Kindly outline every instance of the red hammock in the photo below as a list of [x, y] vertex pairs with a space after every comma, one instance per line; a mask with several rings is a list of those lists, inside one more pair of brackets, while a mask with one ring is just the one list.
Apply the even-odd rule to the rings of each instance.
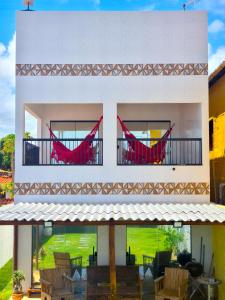
[[120, 123], [126, 139], [127, 139], [128, 145], [128, 150], [124, 150], [124, 159], [134, 164], [152, 164], [156, 163], [158, 164], [162, 162], [165, 158], [166, 154], [166, 145], [169, 137], [174, 126], [175, 125], [171, 126], [161, 139], [155, 144], [151, 147], [150, 148], [137, 139], [128, 129], [118, 115], [117, 117]]
[[95, 126], [92, 130], [85, 138], [80, 144], [78, 147], [72, 150], [68, 149], [64, 144], [60, 142], [50, 128], [49, 127], [50, 134], [50, 138], [53, 139], [53, 143], [52, 141], [53, 148], [50, 157], [51, 159], [55, 159], [58, 162], [62, 162], [66, 164], [82, 164], [93, 163], [95, 159], [95, 154], [96, 150], [93, 146], [93, 141], [98, 130], [103, 117], [101, 115], [101, 117]]

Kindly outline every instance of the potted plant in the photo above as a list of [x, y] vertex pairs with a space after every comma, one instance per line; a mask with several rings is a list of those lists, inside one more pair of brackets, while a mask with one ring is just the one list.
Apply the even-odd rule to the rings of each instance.
[[25, 276], [24, 275], [21, 271], [17, 270], [18, 271], [14, 271], [12, 276], [13, 284], [13, 290], [12, 299], [15, 300], [21, 300], [23, 297], [22, 285], [21, 282], [25, 280]]

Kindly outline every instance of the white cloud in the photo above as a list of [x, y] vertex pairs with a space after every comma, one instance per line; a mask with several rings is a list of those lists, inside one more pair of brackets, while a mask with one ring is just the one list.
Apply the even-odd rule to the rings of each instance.
[[215, 20], [209, 25], [208, 30], [211, 33], [216, 33], [224, 31], [225, 27], [224, 23], [221, 20], [217, 19]]
[[15, 55], [16, 36], [15, 33], [7, 46], [0, 42], [0, 108], [1, 106], [0, 113], [0, 137], [4, 136], [4, 135], [9, 133], [14, 132], [14, 123], [15, 101]]
[[[222, 47], [216, 48], [218, 49], [214, 52], [209, 53], [209, 74], [213, 72], [225, 59], [225, 46], [220, 46]], [[210, 47], [211, 49], [211, 46]]]

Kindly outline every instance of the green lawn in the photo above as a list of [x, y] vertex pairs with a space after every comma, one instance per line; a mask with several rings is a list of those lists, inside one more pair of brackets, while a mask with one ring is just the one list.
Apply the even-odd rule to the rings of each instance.
[[88, 257], [92, 252], [93, 245], [96, 249], [96, 233], [66, 233], [64, 234], [56, 234], [47, 239], [43, 246], [44, 251], [45, 255], [41, 257], [39, 268], [41, 269], [50, 268], [54, 268], [54, 261], [53, 252], [66, 252], [70, 253], [71, 258], [78, 256], [83, 256], [83, 265], [88, 265]]
[[[41, 269], [54, 267], [54, 261], [53, 252], [66, 252], [70, 253], [70, 257], [83, 256], [83, 265], [88, 265], [88, 257], [92, 252], [93, 245], [96, 249], [96, 233], [65, 233], [63, 234], [54, 234], [49, 238], [43, 241], [43, 245], [44, 253], [40, 260], [39, 267]], [[136, 254], [137, 259], [135, 263], [142, 264], [142, 255], [145, 254], [154, 256], [156, 251], [164, 249], [164, 237], [163, 233], [159, 228], [145, 227], [127, 227], [127, 249], [130, 245], [131, 249], [131, 253]]]
[[164, 245], [164, 241], [165, 237], [161, 229], [156, 227], [137, 227], [131, 226], [133, 227], [127, 227], [127, 247], [131, 247], [131, 253], [136, 255], [136, 263], [138, 264], [142, 264], [143, 262], [142, 255], [145, 254], [150, 256], [154, 256], [156, 251], [165, 249]]
[[8, 300], [11, 295], [12, 291], [12, 278], [11, 280], [12, 274], [12, 259], [10, 259], [0, 270], [0, 300]]

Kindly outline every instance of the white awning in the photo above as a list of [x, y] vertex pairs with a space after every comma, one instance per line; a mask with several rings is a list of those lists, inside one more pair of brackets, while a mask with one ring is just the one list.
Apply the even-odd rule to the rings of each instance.
[[26, 203], [22, 202], [15, 204], [11, 204], [0, 208], [0, 224], [18, 222], [37, 222], [52, 221], [56, 223], [65, 222], [106, 222], [111, 220], [125, 222], [133, 221], [140, 222], [165, 222], [182, 221], [185, 223], [200, 222], [225, 223], [225, 207], [214, 204], [200, 204], [156, 203], [109, 203], [94, 204], [82, 203], [69, 204], [47, 203]]

